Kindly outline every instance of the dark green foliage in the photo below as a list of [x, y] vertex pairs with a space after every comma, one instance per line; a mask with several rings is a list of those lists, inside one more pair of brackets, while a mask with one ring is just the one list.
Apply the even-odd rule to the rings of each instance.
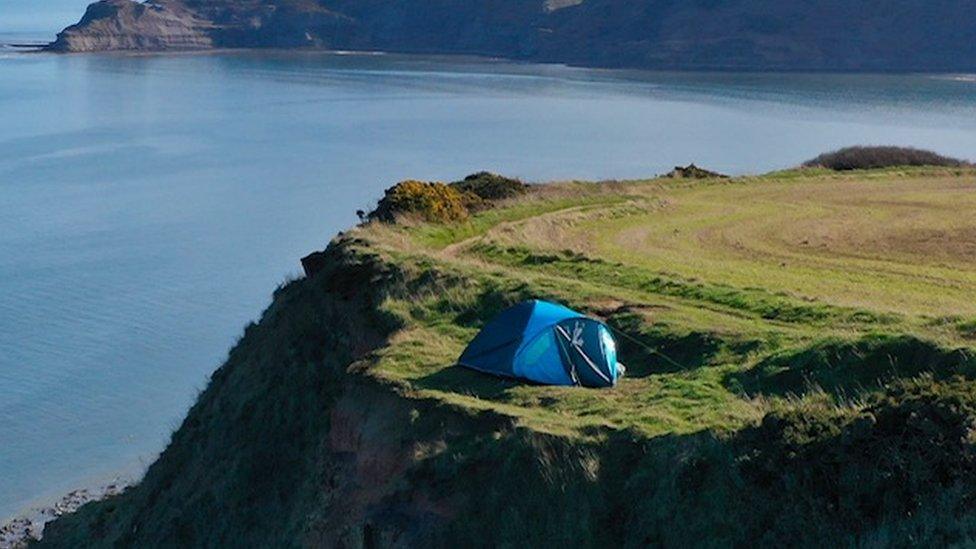
[[[438, 547], [596, 547], [612, 541], [608, 534], [600, 534], [603, 519], [609, 518], [607, 495], [591, 467], [599, 463], [598, 451], [583, 445], [573, 446], [560, 439], [506, 429], [500, 438], [482, 436], [449, 444], [451, 450], [424, 464], [412, 476], [412, 482], [430, 487], [437, 497], [456, 500], [457, 519], [431, 535]], [[485, 487], [475, 494], [464, 490], [465, 485]]]
[[[144, 547], [189, 546], [298, 546], [311, 509], [316, 506], [324, 480], [321, 476], [330, 424], [329, 412], [339, 391], [341, 374], [357, 353], [382, 341], [374, 326], [383, 324], [382, 319], [373, 319], [369, 311], [376, 307], [369, 295], [360, 293], [354, 302], [330, 291], [331, 275], [345, 270], [337, 253], [330, 271], [320, 277], [297, 281], [280, 289], [259, 323], [250, 325], [224, 365], [218, 369], [168, 446], [138, 485], [105, 502], [90, 504], [48, 527], [42, 545], [59, 547], [108, 546]], [[363, 274], [362, 263], [345, 265]]]
[[[735, 440], [742, 478], [752, 489], [743, 493], [743, 505], [761, 519], [746, 522], [753, 527], [744, 532], [758, 541], [789, 545], [833, 545], [853, 539], [872, 537], [877, 530], [889, 530], [887, 544], [944, 545], [961, 542], [974, 533], [969, 523], [958, 519], [973, 510], [967, 502], [976, 494], [976, 463], [972, 431], [976, 408], [976, 384], [963, 380], [937, 382], [928, 378], [894, 384], [891, 388], [872, 397], [862, 412], [850, 414], [796, 410], [768, 415], [759, 427], [746, 430]], [[941, 517], [930, 514], [936, 510], [947, 514]], [[912, 524], [918, 520], [931, 522], [926, 525]], [[923, 536], [913, 540], [904, 534]]]
[[976, 339], [976, 320], [971, 320], [967, 321], [963, 321], [958, 323], [956, 327], [959, 334], [969, 339]]
[[462, 180], [451, 183], [451, 186], [464, 193], [470, 193], [484, 200], [498, 200], [516, 197], [526, 192], [527, 186], [519, 180], [506, 177], [485, 171], [469, 175]]
[[874, 147], [856, 146], [841, 149], [823, 154], [804, 163], [804, 167], [822, 167], [838, 171], [909, 166], [933, 166], [958, 167], [966, 165], [965, 161], [940, 155], [934, 152], [912, 148], [887, 146]]
[[655, 373], [669, 373], [698, 368], [712, 364], [720, 358], [744, 361], [749, 354], [763, 347], [764, 342], [685, 330], [676, 331], [674, 327], [661, 325], [646, 325], [640, 315], [626, 309], [613, 312], [606, 320], [615, 331], [620, 361], [627, 366], [627, 377], [642, 377]]
[[949, 349], [909, 336], [891, 336], [877, 335], [853, 341], [825, 341], [797, 350], [790, 350], [767, 358], [748, 371], [732, 376], [740, 387], [751, 394], [784, 395], [788, 394], [799, 395], [814, 389], [823, 390], [836, 396], [853, 396], [876, 388], [897, 378], [911, 378], [927, 372], [942, 378], [958, 374], [969, 376], [976, 374], [976, 357], [968, 349]]
[[[975, 532], [969, 502], [976, 494], [976, 460], [971, 431], [976, 412], [976, 385], [958, 379], [944, 382], [923, 379], [896, 384], [872, 398], [862, 412], [816, 407], [769, 414], [761, 425], [726, 438], [706, 433], [645, 439], [620, 431], [599, 444], [572, 444], [563, 439], [503, 429], [500, 437], [466, 436], [447, 441], [447, 449], [412, 472], [410, 484], [430, 488], [436, 496], [453, 502], [454, 520], [430, 534], [435, 546], [631, 547], [744, 546], [753, 544], [819, 547], [855, 545], [859, 543], [941, 545], [964, 542]], [[484, 487], [473, 493], [467, 486]]]

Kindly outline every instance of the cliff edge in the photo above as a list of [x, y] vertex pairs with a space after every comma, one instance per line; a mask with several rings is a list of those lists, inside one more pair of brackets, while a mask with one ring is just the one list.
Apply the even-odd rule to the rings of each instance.
[[[422, 209], [362, 224], [303, 261], [309, 276], [281, 286], [259, 322], [249, 326], [140, 484], [50, 523], [39, 546], [278, 546], [379, 547], [536, 546], [540, 547], [745, 545], [836, 546], [966, 545], [976, 539], [976, 346], [974, 255], [976, 171], [962, 166], [896, 168], [842, 173], [813, 168], [752, 178], [657, 179], [633, 182], [551, 184], [469, 203], [449, 219], [424, 220]], [[618, 342], [629, 376], [608, 390], [528, 385], [453, 366], [457, 355], [485, 323], [510, 304], [533, 297], [558, 301], [601, 318], [627, 336]], [[475, 177], [435, 194], [446, 201], [479, 191]], [[401, 203], [442, 212], [436, 203], [404, 199]], [[410, 183], [400, 190], [428, 191], [433, 187]]]

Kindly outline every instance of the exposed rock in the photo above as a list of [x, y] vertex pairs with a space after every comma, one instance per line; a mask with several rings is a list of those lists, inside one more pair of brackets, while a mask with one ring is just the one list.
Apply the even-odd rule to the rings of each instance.
[[152, 0], [142, 3], [131, 0], [102, 0], [90, 6], [80, 22], [65, 29], [49, 47], [50, 51], [65, 52], [117, 51], [162, 51], [262, 47], [295, 48], [302, 47], [331, 48], [336, 39], [345, 36], [343, 29], [352, 23], [351, 19], [327, 9], [314, 0], [241, 0], [237, 2], [226, 2], [219, 0]]
[[57, 39], [49, 48], [54, 51], [75, 52], [127, 50], [187, 50], [212, 48], [214, 44], [210, 34], [212, 27], [211, 23], [200, 18], [180, 2], [161, 0], [143, 4], [130, 0], [102, 0], [90, 6], [79, 23], [67, 28], [59, 34]]
[[701, 168], [692, 163], [685, 167], [678, 166], [666, 175], [666, 177], [678, 179], [696, 179], [719, 178], [728, 178], [729, 176]]
[[74, 512], [86, 503], [99, 500], [119, 494], [126, 488], [127, 482], [118, 479], [113, 482], [98, 488], [74, 490], [63, 497], [51, 506], [36, 508], [23, 515], [13, 518], [5, 524], [0, 524], [0, 549], [16, 548], [25, 547], [29, 541], [41, 539], [45, 524], [63, 515]]

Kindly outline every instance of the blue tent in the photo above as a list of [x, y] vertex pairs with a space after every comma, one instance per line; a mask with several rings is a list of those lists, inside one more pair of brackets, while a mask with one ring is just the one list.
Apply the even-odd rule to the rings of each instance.
[[542, 384], [555, 385], [598, 387], [614, 386], [623, 369], [617, 362], [615, 341], [608, 327], [603, 323], [560, 305], [540, 300], [530, 300], [510, 307], [489, 322], [471, 342], [458, 360], [458, 364], [476, 370], [496, 375], [526, 379]]

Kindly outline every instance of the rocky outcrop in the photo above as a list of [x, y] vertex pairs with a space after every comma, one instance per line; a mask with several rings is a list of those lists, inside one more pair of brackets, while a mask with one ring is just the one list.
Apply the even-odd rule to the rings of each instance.
[[88, 503], [116, 496], [122, 493], [129, 483], [121, 479], [116, 480], [103, 486], [87, 489], [78, 489], [70, 492], [49, 506], [33, 508], [27, 512], [12, 519], [0, 526], [0, 549], [24, 547], [30, 540], [37, 540], [41, 538], [45, 524], [64, 515], [76, 512], [80, 507]]
[[685, 167], [677, 166], [665, 176], [667, 177], [677, 179], [697, 179], [720, 178], [728, 178], [729, 176], [701, 168], [692, 163]]
[[67, 28], [59, 34], [57, 40], [50, 46], [51, 50], [65, 52], [113, 51], [120, 50], [187, 50], [212, 48], [214, 44], [211, 36], [212, 24], [177, 2], [152, 2], [143, 4], [129, 0], [103, 0], [90, 6], [79, 23]]

